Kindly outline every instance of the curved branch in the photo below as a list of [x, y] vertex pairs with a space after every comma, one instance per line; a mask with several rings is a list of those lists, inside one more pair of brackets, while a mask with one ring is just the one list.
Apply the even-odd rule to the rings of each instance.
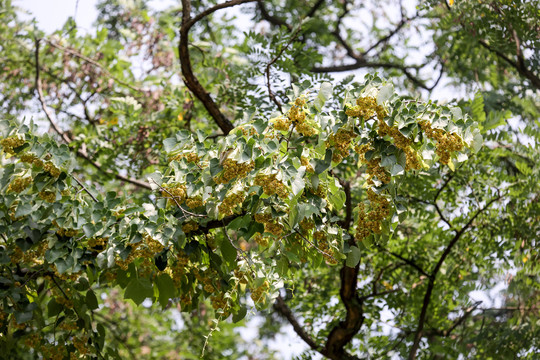
[[180, 30], [180, 39], [178, 47], [180, 64], [184, 82], [189, 89], [201, 102], [224, 134], [228, 134], [234, 127], [229, 119], [225, 117], [210, 95], [199, 82], [192, 69], [188, 46], [189, 44], [189, 31], [194, 24], [209, 15], [218, 10], [225, 8], [230, 7], [244, 3], [256, 1], [254, 0], [233, 0], [222, 3], [208, 9], [191, 19], [191, 0], [182, 0], [182, 24]]
[[409, 360], [413, 360], [416, 359], [417, 353], [423, 333], [423, 328], [425, 323], [427, 312], [431, 299], [431, 295], [434, 288], [436, 277], [441, 267], [453, 248], [466, 230], [470, 227], [474, 220], [493, 203], [501, 198], [500, 195], [490, 200], [481, 210], [480, 208], [469, 220], [455, 235], [444, 250], [430, 275], [428, 284], [424, 298], [422, 307], [418, 322], [417, 329], [414, 336], [414, 341], [409, 354]]
[[291, 310], [286, 304], [280, 294], [273, 305], [274, 310], [276, 310], [281, 316], [285, 317], [292, 326], [297, 335], [313, 350], [320, 352], [320, 347], [306, 331], [300, 324], [294, 315]]

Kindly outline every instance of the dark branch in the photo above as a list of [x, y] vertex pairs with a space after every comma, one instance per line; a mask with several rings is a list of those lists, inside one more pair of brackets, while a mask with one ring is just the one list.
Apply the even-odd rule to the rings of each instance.
[[292, 326], [294, 330], [301, 339], [315, 351], [320, 352], [320, 347], [312, 338], [300, 324], [294, 315], [291, 310], [286, 304], [280, 294], [274, 303], [273, 308], [289, 322]]
[[493, 203], [502, 197], [499, 195], [491, 200], [481, 209], [476, 212], [469, 220], [455, 235], [444, 250], [430, 275], [429, 280], [424, 298], [416, 332], [415, 331], [414, 341], [409, 354], [409, 360], [413, 360], [416, 359], [417, 353], [423, 333], [423, 329], [426, 319], [427, 312], [431, 299], [431, 295], [434, 288], [436, 277], [441, 267], [453, 248], [466, 230], [472, 225], [473, 221]]
[[362, 302], [357, 293], [357, 279], [359, 268], [359, 263], [353, 268], [343, 265], [340, 274], [341, 279], [340, 296], [341, 300], [345, 306], [346, 310], [346, 316], [345, 320], [341, 321], [333, 328], [329, 334], [324, 349], [320, 352], [325, 356], [333, 360], [350, 359], [356, 359], [358, 358], [347, 353], [344, 348], [353, 338], [359, 331], [363, 323], [364, 319], [362, 306]]
[[224, 134], [228, 134], [234, 127], [229, 119], [225, 117], [210, 95], [200, 83], [194, 74], [192, 69], [188, 46], [189, 44], [189, 31], [194, 24], [205, 17], [220, 9], [230, 7], [244, 3], [255, 1], [256, 0], [232, 0], [217, 5], [204, 11], [191, 19], [191, 0], [182, 0], [182, 24], [180, 30], [180, 39], [178, 47], [182, 74], [184, 82], [189, 89], [201, 102]]
[[283, 20], [282, 19], [275, 16], [269, 14], [264, 4], [264, 1], [260, 0], [257, 1], [257, 6], [260, 12], [261, 16], [261, 18], [276, 26], [285, 26], [287, 29], [292, 30], [292, 27]]

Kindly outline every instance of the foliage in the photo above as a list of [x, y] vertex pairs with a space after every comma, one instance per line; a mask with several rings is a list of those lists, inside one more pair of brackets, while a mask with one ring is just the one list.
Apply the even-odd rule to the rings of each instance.
[[[534, 49], [537, 41], [530, 29], [530, 4], [425, 3], [412, 16], [401, 6], [401, 19], [388, 31], [374, 21], [367, 31], [376, 41], [364, 46], [351, 29], [339, 32], [345, 21], [359, 14], [349, 2], [258, 2], [244, 7], [268, 29], [239, 34], [235, 18], [215, 11], [253, 1], [235, 0], [224, 3], [182, 1], [181, 6], [155, 13], [144, 1], [100, 2], [95, 34], [79, 34], [72, 19], [54, 35], [47, 35], [19, 19], [9, 0], [1, 0], [0, 27], [4, 71], [0, 74], [2, 95], [0, 193], [0, 300], [0, 348], [11, 358], [207, 358], [274, 357], [264, 343], [256, 347], [239, 340], [235, 329], [246, 324], [245, 315], [256, 312], [267, 318], [261, 334], [272, 337], [287, 322], [309, 348], [303, 355], [306, 359], [318, 353], [330, 359], [381, 358], [534, 358], [537, 354], [539, 285], [537, 242], [540, 226], [537, 151], [539, 112], [535, 68], [537, 54], [508, 58], [518, 44]], [[433, 89], [423, 78], [422, 65], [410, 65], [391, 42], [416, 19], [430, 19], [417, 25], [432, 30], [442, 74], [470, 83], [490, 84], [489, 90], [446, 105], [424, 100], [418, 94]], [[379, 67], [390, 80], [371, 72], [360, 81], [351, 77], [331, 82], [330, 72]], [[475, 301], [473, 293], [488, 292], [503, 282], [507, 287], [490, 301]], [[500, 24], [511, 24], [515, 37], [509, 43]], [[478, 36], [452, 35], [458, 25]], [[339, 50], [355, 61], [350, 65], [340, 63]], [[480, 73], [466, 64], [470, 61], [483, 62]], [[22, 119], [28, 108], [38, 111], [34, 119]], [[482, 20], [472, 30], [468, 24], [479, 16]], [[415, 51], [405, 43], [401, 51]]]

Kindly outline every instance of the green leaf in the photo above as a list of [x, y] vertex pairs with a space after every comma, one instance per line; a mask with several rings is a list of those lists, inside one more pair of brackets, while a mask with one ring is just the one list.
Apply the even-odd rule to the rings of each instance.
[[330, 167], [332, 158], [332, 151], [331, 149], [327, 149], [325, 155], [324, 160], [316, 159], [314, 159], [316, 165], [314, 170], [316, 174], [319, 174], [326, 170]]
[[391, 84], [387, 84], [380, 88], [376, 101], [378, 105], [381, 105], [391, 97], [394, 91], [393, 85]]
[[125, 299], [130, 299], [134, 301], [136, 305], [140, 305], [146, 298], [153, 296], [153, 292], [152, 285], [148, 279], [142, 278], [133, 278], [128, 285], [125, 291], [124, 296]]
[[359, 263], [361, 255], [360, 249], [355, 246], [350, 247], [350, 251], [347, 256], [346, 262], [346, 266], [353, 268]]
[[159, 292], [159, 296], [158, 301], [164, 309], [168, 304], [169, 300], [170, 299], [174, 298], [175, 294], [175, 289], [174, 282], [168, 274], [164, 273], [158, 276], [155, 281]]
[[234, 314], [233, 315], [232, 319], [233, 323], [236, 323], [242, 320], [246, 316], [247, 312], [247, 308], [244, 306], [243, 306]]
[[89, 309], [92, 310], [98, 309], [99, 305], [98, 300], [95, 293], [91, 290], [91, 289], [87, 291], [86, 296], [86, 303]]
[[237, 251], [233, 245], [231, 243], [228, 238], [229, 237], [225, 237], [222, 242], [222, 243], [220, 247], [221, 252], [226, 262], [230, 264], [234, 264], [236, 260], [237, 256]]

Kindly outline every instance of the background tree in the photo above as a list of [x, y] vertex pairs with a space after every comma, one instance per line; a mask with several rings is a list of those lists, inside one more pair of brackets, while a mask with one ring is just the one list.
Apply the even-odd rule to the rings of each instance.
[[[260, 334], [271, 338], [287, 323], [310, 348], [300, 357], [322, 356], [333, 359], [378, 358], [535, 358], [538, 354], [538, 243], [539, 226], [538, 151], [538, 2], [421, 2], [414, 8], [402, 2], [259, 1], [193, 2], [187, 0], [158, 13], [143, 1], [100, 1], [95, 33], [81, 35], [72, 19], [60, 30], [48, 36], [20, 18], [9, 0], [0, 0], [2, 147], [0, 220], [1, 348], [11, 358], [176, 358], [273, 357], [266, 345], [241, 342], [233, 329], [244, 324], [246, 314], [257, 311], [266, 318]], [[441, 82], [466, 95], [443, 105], [427, 100]], [[350, 76], [333, 81], [332, 74], [355, 70], [366, 71], [363, 81]], [[474, 300], [474, 290], [494, 295], [492, 299]], [[250, 31], [242, 33], [238, 27], [250, 20]], [[504, 284], [503, 292], [489, 291]]]

